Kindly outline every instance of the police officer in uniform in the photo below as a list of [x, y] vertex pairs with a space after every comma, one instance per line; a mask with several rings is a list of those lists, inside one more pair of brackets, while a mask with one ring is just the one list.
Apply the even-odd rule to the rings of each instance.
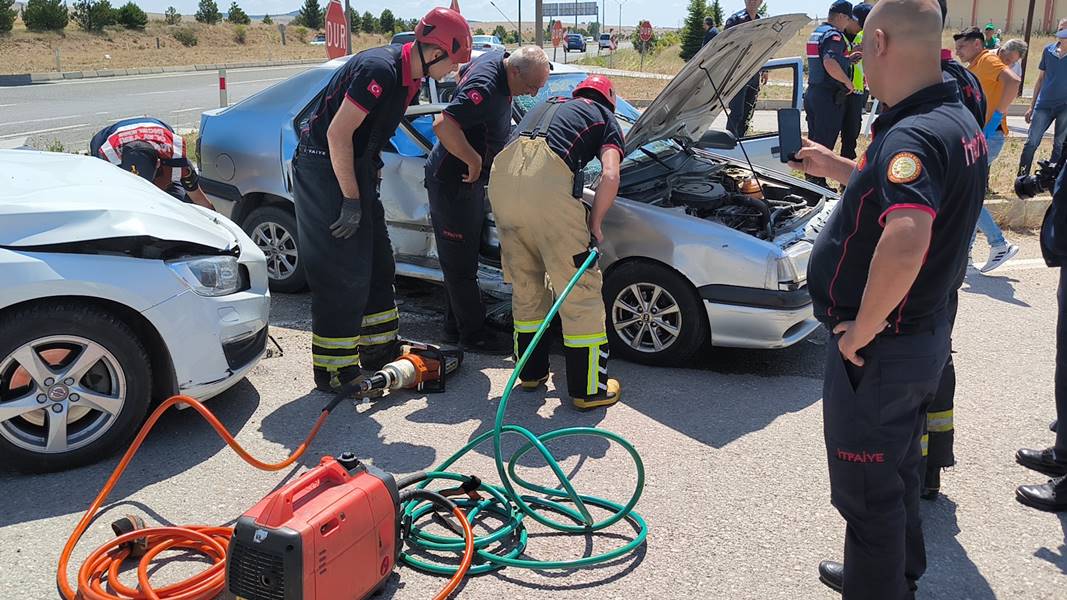
[[858, 138], [862, 129], [863, 113], [868, 99], [862, 62], [862, 52], [863, 28], [867, 17], [873, 5], [865, 3], [860, 3], [853, 8], [853, 18], [845, 31], [846, 37], [849, 42], [849, 58], [852, 63], [852, 70], [853, 92], [847, 97], [841, 135], [841, 155], [852, 160], [856, 159], [857, 155], [856, 151]]
[[[766, 83], [767, 79], [766, 73], [762, 73], [753, 76], [729, 103], [729, 111], [726, 129], [739, 139], [745, 136], [754, 110], [761, 83]], [[723, 30], [761, 18], [758, 13], [763, 2], [762, 0], [745, 0], [745, 9], [731, 15], [725, 23]], [[705, 37], [705, 44], [710, 40]]]
[[[950, 351], [938, 389], [928, 409], [927, 418], [927, 433], [921, 442], [925, 461], [922, 498], [928, 500], [936, 500], [939, 496], [941, 470], [954, 465], [954, 399], [956, 380], [953, 355]], [[968, 69], [953, 59], [953, 51], [946, 49], [941, 49], [941, 67], [944, 81], [956, 83], [960, 90], [961, 101], [979, 124], [984, 122], [986, 111], [986, 101], [979, 82]], [[965, 264], [956, 276], [957, 283], [950, 297], [948, 310], [950, 327], [954, 328], [958, 304], [958, 288], [964, 280], [966, 269]], [[943, 22], [947, 17], [947, 2], [939, 0]]]
[[485, 190], [493, 160], [508, 140], [512, 126], [512, 97], [536, 94], [546, 83], [550, 67], [548, 59], [541, 47], [523, 46], [514, 53], [487, 52], [474, 60], [462, 71], [451, 102], [435, 120], [434, 128], [439, 140], [431, 152], [426, 165], [426, 184], [439, 257], [447, 292], [445, 333], [447, 341], [457, 341], [465, 351], [499, 354], [511, 354], [513, 346], [510, 339], [486, 328], [485, 311], [477, 278], [481, 239], [488, 209]]
[[[804, 102], [809, 138], [817, 144], [833, 149], [843, 128], [848, 96], [854, 92], [852, 77], [852, 67], [848, 54], [848, 43], [843, 32], [852, 23], [852, 5], [846, 0], [836, 0], [830, 7], [827, 21], [818, 26], [811, 35], [806, 47], [809, 71], [809, 84], [804, 97]], [[808, 180], [826, 186], [825, 179], [808, 175]]]
[[[608, 78], [594, 74], [574, 88], [573, 99], [553, 98], [530, 110], [519, 125], [511, 141], [494, 161], [489, 184], [489, 194], [501, 242], [504, 273], [513, 286], [512, 298], [517, 356], [525, 352], [555, 299], [545, 275], [558, 292], [573, 277], [592, 237], [602, 241], [601, 223], [615, 199], [619, 185], [619, 168], [623, 155], [623, 135], [614, 114], [616, 101], [613, 86]], [[618, 381], [607, 377], [609, 351], [605, 328], [605, 308], [601, 290], [603, 274], [594, 266], [581, 277], [561, 307], [568, 392], [577, 409], [590, 409], [617, 403], [621, 393]], [[534, 390], [549, 377], [549, 344], [542, 341], [520, 374], [521, 387]], [[602, 169], [591, 213], [582, 202], [585, 165], [599, 157]]]
[[312, 349], [315, 386], [329, 392], [361, 376], [360, 367], [374, 371], [398, 355], [398, 314], [393, 295], [395, 264], [378, 191], [381, 149], [393, 135], [425, 76], [440, 80], [470, 59], [472, 42], [468, 23], [457, 11], [437, 7], [425, 15], [416, 28], [415, 42], [370, 49], [355, 55], [336, 71], [302, 129], [294, 164], [294, 194], [300, 251], [312, 296]]
[[833, 504], [847, 521], [843, 564], [827, 561], [820, 565], [820, 579], [848, 599], [881, 600], [912, 599], [926, 564], [919, 510], [921, 439], [925, 430], [927, 406], [937, 389], [950, 350], [949, 301], [960, 281], [944, 274], [958, 274], [967, 260], [968, 244], [982, 204], [988, 171], [986, 146], [981, 128], [960, 101], [958, 85], [943, 80], [939, 59], [942, 20], [935, 0], [880, 0], [867, 18], [864, 58], [870, 91], [888, 106], [874, 124], [872, 143], [858, 163], [834, 155], [831, 149], [808, 142], [794, 166], [812, 174], [848, 183], [841, 204], [818, 239], [809, 266], [808, 279], [816, 316], [833, 332], [833, 343], [828, 345], [824, 391], [824, 431]]
[[183, 138], [175, 132], [173, 128], [161, 120], [149, 117], [135, 117], [119, 121], [101, 130], [90, 140], [89, 155], [108, 161], [112, 164], [140, 176], [181, 201], [196, 204], [214, 210], [213, 206], [199, 186], [199, 176], [187, 157]]

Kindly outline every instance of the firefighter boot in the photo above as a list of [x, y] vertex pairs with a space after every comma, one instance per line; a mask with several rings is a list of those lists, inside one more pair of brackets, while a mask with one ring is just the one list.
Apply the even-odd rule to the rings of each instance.
[[586, 410], [609, 406], [618, 402], [621, 396], [621, 387], [618, 381], [607, 377], [608, 348], [606, 343], [577, 347], [567, 344], [565, 335], [565, 351], [568, 391], [576, 408]]
[[[520, 386], [525, 391], [534, 391], [547, 382], [549, 375], [549, 344], [543, 339], [540, 344], [536, 347], [520, 373]], [[515, 323], [515, 355], [517, 360], [524, 354], [531, 343], [541, 323]]]

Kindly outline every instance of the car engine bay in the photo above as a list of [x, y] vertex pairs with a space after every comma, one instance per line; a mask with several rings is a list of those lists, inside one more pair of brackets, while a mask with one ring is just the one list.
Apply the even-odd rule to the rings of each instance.
[[698, 161], [699, 168], [657, 176], [637, 182], [624, 181], [618, 195], [640, 202], [669, 209], [679, 209], [692, 216], [716, 222], [762, 239], [771, 240], [782, 230], [790, 228], [797, 220], [805, 217], [822, 204], [822, 196], [815, 192], [791, 187], [764, 177], [754, 178], [752, 171], [742, 167], [727, 164]]

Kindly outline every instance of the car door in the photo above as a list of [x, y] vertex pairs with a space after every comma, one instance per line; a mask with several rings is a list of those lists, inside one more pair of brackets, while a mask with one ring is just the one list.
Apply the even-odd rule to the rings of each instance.
[[[759, 115], [754, 115], [748, 134], [734, 148], [722, 148], [722, 139], [713, 147], [706, 148], [713, 152], [742, 161], [749, 160], [755, 165], [767, 169], [789, 173], [788, 167], [780, 161], [780, 149], [776, 118], [764, 112]], [[782, 108], [795, 108], [801, 111], [804, 86], [803, 60], [798, 57], [772, 59], [767, 62], [763, 70], [769, 73], [768, 83], [762, 87], [756, 110], [767, 111]], [[721, 129], [725, 129], [725, 116], [719, 116], [722, 123]], [[720, 124], [716, 123], [715, 129], [719, 129]]]

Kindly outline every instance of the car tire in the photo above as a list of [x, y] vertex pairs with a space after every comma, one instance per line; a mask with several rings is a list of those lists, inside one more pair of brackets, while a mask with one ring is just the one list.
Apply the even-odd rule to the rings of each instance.
[[[677, 366], [692, 358], [708, 339], [709, 329], [703, 303], [688, 280], [667, 267], [647, 261], [634, 261], [624, 263], [609, 271], [603, 289], [607, 315], [607, 333], [614, 355], [638, 363], [662, 366]], [[656, 339], [662, 347], [657, 349]], [[655, 297], [655, 306], [650, 305]]]
[[[49, 472], [69, 469], [102, 460], [128, 445], [144, 420], [151, 403], [152, 375], [146, 349], [131, 327], [111, 313], [83, 302], [49, 302], [16, 310], [0, 318], [0, 420], [0, 454], [6, 457], [4, 464], [24, 472]], [[54, 383], [43, 389], [22, 365], [31, 361], [37, 357]], [[14, 415], [21, 398], [39, 404], [41, 408]], [[66, 416], [64, 421], [53, 421], [51, 417], [56, 411]], [[49, 444], [54, 431], [55, 441], [63, 437], [63, 443]], [[103, 411], [97, 406], [106, 406], [118, 414]]]
[[242, 228], [264, 253], [267, 257], [269, 284], [271, 291], [283, 293], [299, 293], [307, 287], [306, 276], [297, 253], [298, 243], [296, 218], [291, 212], [277, 206], [262, 206], [253, 210], [244, 220]]

